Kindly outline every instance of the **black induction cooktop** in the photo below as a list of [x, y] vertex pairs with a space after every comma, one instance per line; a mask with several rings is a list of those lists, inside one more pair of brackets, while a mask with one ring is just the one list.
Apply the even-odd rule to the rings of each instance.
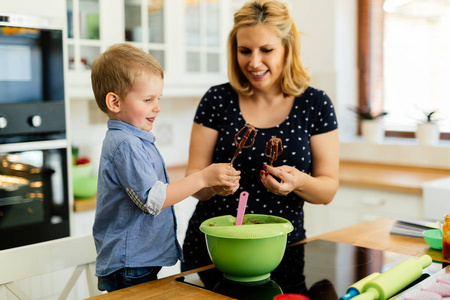
[[[288, 247], [280, 264], [271, 274], [270, 278], [264, 281], [248, 283], [239, 283], [226, 279], [220, 271], [214, 268], [191, 274], [177, 279], [177, 281], [192, 285], [234, 298], [245, 300], [272, 300], [274, 296], [283, 293], [294, 293], [306, 295], [312, 300], [336, 300], [341, 296], [345, 294], [348, 287], [359, 280], [375, 272], [383, 272], [411, 256], [395, 253], [322, 240], [314, 240], [310, 242]], [[421, 281], [440, 271], [444, 266], [439, 262], [434, 262], [424, 270], [422, 277], [405, 289], [409, 288]]]

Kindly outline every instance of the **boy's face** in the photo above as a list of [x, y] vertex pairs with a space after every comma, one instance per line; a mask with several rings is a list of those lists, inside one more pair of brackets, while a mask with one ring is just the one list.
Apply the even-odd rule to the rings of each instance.
[[145, 131], [149, 131], [153, 128], [153, 124], [161, 108], [159, 104], [159, 98], [161, 97], [163, 89], [163, 79], [149, 72], [144, 72], [136, 78], [135, 82], [124, 99], [120, 98], [120, 110], [116, 115], [117, 119], [127, 123]]

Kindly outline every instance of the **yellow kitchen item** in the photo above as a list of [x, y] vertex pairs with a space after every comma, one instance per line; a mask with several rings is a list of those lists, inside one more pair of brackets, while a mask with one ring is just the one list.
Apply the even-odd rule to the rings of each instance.
[[418, 259], [408, 258], [383, 273], [367, 283], [364, 286], [361, 294], [351, 299], [354, 300], [384, 300], [388, 299], [419, 278], [422, 274], [423, 269], [431, 265], [432, 261], [431, 257], [428, 255], [424, 255]]
[[370, 281], [379, 276], [380, 274], [379, 272], [375, 272], [371, 274], [360, 280], [352, 285], [347, 289], [346, 294], [340, 297], [339, 300], [348, 300], [360, 294], [365, 284]]

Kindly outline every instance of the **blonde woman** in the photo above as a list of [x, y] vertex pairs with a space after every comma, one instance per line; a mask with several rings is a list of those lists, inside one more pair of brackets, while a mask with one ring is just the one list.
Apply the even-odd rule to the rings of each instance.
[[[185, 261], [183, 270], [212, 263], [207, 252], [203, 235], [198, 229], [201, 222], [211, 217], [230, 214], [236, 215], [240, 191], [249, 191], [246, 214], [267, 214], [281, 216], [290, 220], [296, 229], [287, 237], [289, 244], [305, 239], [303, 207], [305, 201], [314, 204], [327, 204], [331, 202], [338, 188], [338, 125], [332, 101], [324, 92], [309, 86], [309, 75], [300, 62], [300, 45], [299, 34], [285, 4], [275, 0], [259, 0], [247, 2], [234, 16], [234, 26], [228, 37], [228, 63], [229, 83], [212, 87], [202, 98], [197, 111], [192, 129], [187, 175], [200, 170], [215, 162], [229, 162], [235, 152], [234, 135], [247, 124], [253, 125], [257, 131], [254, 145], [248, 149], [243, 149], [232, 165], [241, 172], [240, 186], [228, 187], [216, 186], [200, 190], [195, 196], [200, 200], [190, 221], [184, 244]], [[283, 150], [272, 166], [268, 166], [269, 158], [264, 155], [267, 142], [274, 136], [281, 139]]]

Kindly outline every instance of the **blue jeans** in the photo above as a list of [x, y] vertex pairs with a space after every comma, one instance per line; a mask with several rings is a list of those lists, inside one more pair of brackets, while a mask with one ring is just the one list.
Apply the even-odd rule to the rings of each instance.
[[142, 267], [140, 268], [124, 268], [117, 271], [107, 276], [98, 277], [98, 289], [102, 291], [106, 291], [110, 292], [150, 281], [157, 279], [157, 275], [162, 267]]

